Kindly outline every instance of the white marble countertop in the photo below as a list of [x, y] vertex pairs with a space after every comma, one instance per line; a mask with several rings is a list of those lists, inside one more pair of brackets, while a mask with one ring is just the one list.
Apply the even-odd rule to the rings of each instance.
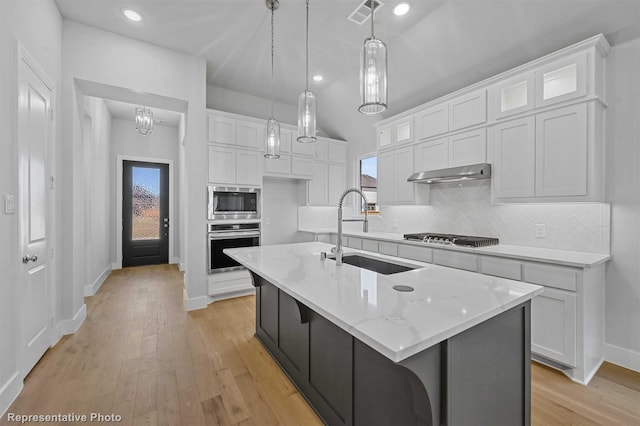
[[[440, 249], [475, 253], [477, 254], [557, 264], [582, 268], [593, 267], [606, 262], [612, 258], [609, 254], [602, 254], [532, 247], [500, 244], [493, 246], [477, 248], [456, 246], [446, 246], [439, 244], [428, 243], [404, 240], [403, 234], [379, 232], [343, 231], [344, 236], [374, 239], [378, 240]], [[337, 234], [336, 228], [313, 228], [311, 229], [299, 229], [299, 232], [310, 233], [315, 235], [326, 234]]]
[[[370, 256], [420, 268], [390, 275], [383, 275], [346, 264], [338, 267], [333, 260], [320, 261], [320, 251], [330, 251], [331, 244], [316, 242], [307, 243], [226, 249], [225, 253], [313, 310], [395, 362], [403, 360], [528, 300], [544, 290], [541, 286], [434, 265], [345, 248], [345, 253], [358, 252]], [[414, 292], [399, 292], [391, 288], [398, 283], [416, 288]]]

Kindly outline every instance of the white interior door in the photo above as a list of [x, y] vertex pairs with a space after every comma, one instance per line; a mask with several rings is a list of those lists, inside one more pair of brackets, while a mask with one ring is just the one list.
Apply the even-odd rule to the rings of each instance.
[[18, 111], [19, 211], [21, 256], [20, 263], [22, 270], [19, 286], [19, 321], [21, 370], [25, 376], [30, 371], [51, 344], [50, 303], [48, 276], [49, 272], [47, 249], [48, 241], [47, 216], [49, 209], [47, 182], [48, 163], [47, 152], [51, 136], [50, 127], [51, 89], [35, 71], [25, 59], [20, 61]]

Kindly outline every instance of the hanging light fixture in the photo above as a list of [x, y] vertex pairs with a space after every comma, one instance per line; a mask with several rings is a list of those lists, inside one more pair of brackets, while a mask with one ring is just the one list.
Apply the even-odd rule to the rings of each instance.
[[375, 38], [374, 33], [374, 10], [377, 6], [377, 0], [370, 0], [371, 10], [371, 37], [365, 40], [361, 53], [360, 84], [361, 100], [361, 104], [358, 110], [362, 113], [368, 115], [376, 114], [384, 111], [387, 107], [387, 52], [386, 45], [380, 40]]
[[279, 153], [280, 149], [280, 124], [274, 117], [274, 36], [274, 12], [279, 6], [279, 0], [266, 0], [266, 7], [271, 10], [271, 91], [271, 115], [266, 124], [265, 152], [264, 157], [270, 159], [276, 159], [280, 157]]
[[148, 108], [142, 106], [135, 109], [135, 122], [136, 130], [140, 133], [145, 136], [153, 132], [153, 128], [154, 122], [153, 115], [152, 111]]
[[309, 54], [309, 0], [306, 0], [306, 70], [305, 91], [300, 94], [298, 102], [298, 133], [297, 142], [310, 143], [316, 141], [316, 99], [312, 92], [310, 92], [308, 88], [309, 74], [308, 70]]

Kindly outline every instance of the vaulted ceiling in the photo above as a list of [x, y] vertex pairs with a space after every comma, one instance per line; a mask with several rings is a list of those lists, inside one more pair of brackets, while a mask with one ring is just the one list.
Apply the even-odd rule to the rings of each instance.
[[[389, 110], [376, 120], [399, 112], [599, 33], [604, 33], [612, 44], [640, 36], [640, 0], [409, 0], [413, 7], [407, 15], [398, 18], [391, 12], [397, 0], [383, 0], [384, 5], [376, 14], [376, 36], [387, 43], [389, 50]], [[207, 83], [213, 85], [266, 98], [270, 98], [270, 13], [262, 0], [55, 0], [63, 17], [120, 34], [205, 58], [207, 62]], [[359, 51], [370, 30], [367, 22], [362, 27], [346, 19], [361, 0], [310, 0], [310, 74], [320, 73], [326, 78], [322, 83], [309, 83], [318, 98], [320, 126], [331, 135], [346, 137], [345, 124], [357, 118]], [[275, 36], [276, 100], [295, 105], [297, 96], [304, 87], [304, 20], [305, 0], [280, 0], [280, 7], [275, 13]], [[121, 15], [122, 8], [133, 8], [145, 17], [141, 23], [130, 22]]]

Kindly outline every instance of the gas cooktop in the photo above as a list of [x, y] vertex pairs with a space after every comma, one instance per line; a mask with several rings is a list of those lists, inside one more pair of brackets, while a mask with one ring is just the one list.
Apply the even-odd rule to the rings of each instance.
[[482, 247], [500, 244], [498, 238], [488, 237], [469, 236], [450, 234], [426, 233], [415, 233], [413, 234], [404, 234], [404, 239], [411, 241], [419, 241], [427, 243], [431, 243], [445, 245], [450, 245], [472, 247]]

